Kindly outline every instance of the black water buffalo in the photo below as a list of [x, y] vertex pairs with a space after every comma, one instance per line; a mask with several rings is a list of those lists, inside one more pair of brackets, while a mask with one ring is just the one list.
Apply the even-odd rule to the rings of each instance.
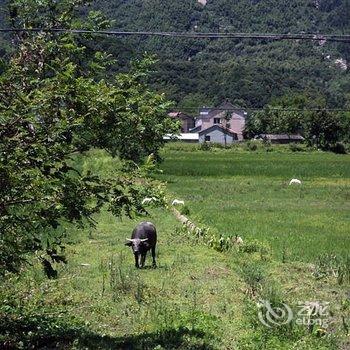
[[155, 250], [157, 239], [157, 235], [155, 226], [150, 222], [143, 222], [134, 228], [131, 237], [131, 239], [127, 239], [128, 243], [124, 243], [128, 246], [131, 246], [135, 257], [135, 264], [136, 268], [144, 267], [147, 251], [150, 250], [152, 251], [153, 267], [156, 267], [155, 254]]

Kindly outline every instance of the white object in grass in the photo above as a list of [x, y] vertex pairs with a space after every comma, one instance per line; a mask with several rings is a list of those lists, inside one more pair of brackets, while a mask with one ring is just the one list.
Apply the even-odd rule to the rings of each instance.
[[298, 179], [292, 179], [291, 181], [290, 179], [289, 185], [295, 184], [300, 185], [303, 183]]
[[182, 200], [174, 199], [172, 202], [172, 204], [173, 206], [178, 205], [184, 205], [184, 201]]
[[234, 239], [232, 240], [233, 244], [237, 245], [241, 245], [245, 243], [244, 242], [242, 238], [240, 236], [236, 235]]
[[154, 197], [148, 198], [150, 197], [147, 197], [142, 200], [142, 205], [151, 203], [156, 201], [157, 199]]

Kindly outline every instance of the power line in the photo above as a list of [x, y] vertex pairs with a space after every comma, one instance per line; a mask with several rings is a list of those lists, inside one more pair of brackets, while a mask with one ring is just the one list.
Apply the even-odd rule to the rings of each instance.
[[11, 32], [17, 33], [20, 32], [34, 32], [57, 33], [84, 34], [92, 34], [118, 36], [151, 36], [175, 38], [200, 39], [242, 39], [265, 40], [273, 40], [277, 41], [284, 40], [302, 40], [324, 42], [337, 42], [350, 43], [350, 35], [332, 34], [309, 33], [293, 34], [254, 33], [224, 33], [194, 32], [174, 32], [152, 31], [132, 31], [110, 30], [98, 30], [74, 29], [52, 28], [32, 28], [28, 29], [22, 28], [0, 28], [0, 33]]
[[[253, 33], [225, 33], [181, 32], [170, 32], [138, 31], [98, 30], [74, 29], [52, 28], [0, 28], [0, 33], [11, 33], [30, 32], [37, 33], [41, 32], [50, 33], [90, 34], [121, 36], [152, 36], [165, 37], [199, 39], [244, 39], [267, 40], [274, 40], [278, 41], [283, 40], [303, 40], [325, 42], [335, 42], [350, 43], [350, 35], [312, 33], [292, 34]], [[331, 109], [329, 108], [299, 109], [269, 108], [269, 110], [276, 111], [299, 112], [318, 111], [341, 112], [350, 112], [350, 109]], [[234, 111], [245, 111], [255, 112], [267, 110], [265, 108], [226, 108], [204, 107], [211, 110]], [[181, 110], [198, 110], [201, 108], [192, 108], [181, 108]]]
[[303, 109], [289, 108], [249, 108], [227, 108], [205, 107], [185, 107], [183, 108], [178, 108], [178, 112], [185, 111], [198, 111], [202, 109], [208, 110], [208, 114], [212, 111], [221, 111], [244, 112], [250, 112], [269, 111], [294, 112], [317, 112], [321, 111], [332, 112], [350, 112], [350, 109], [346, 109], [324, 108], [307, 108]]

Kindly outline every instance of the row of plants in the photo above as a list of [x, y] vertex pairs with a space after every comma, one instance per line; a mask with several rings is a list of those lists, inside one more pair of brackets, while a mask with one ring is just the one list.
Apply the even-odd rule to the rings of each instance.
[[[179, 142], [171, 142], [166, 145], [166, 149], [176, 152], [186, 152], [207, 151], [214, 152], [223, 151], [246, 152], [280, 152], [284, 153], [293, 152], [319, 152], [320, 150], [315, 146], [311, 146], [304, 143], [278, 144], [273, 144], [269, 141], [252, 140], [248, 140], [243, 142], [224, 145], [220, 143], [205, 142], [200, 144], [190, 144]], [[337, 142], [329, 147], [328, 151], [338, 154], [347, 154], [350, 150], [350, 144], [341, 142]]]

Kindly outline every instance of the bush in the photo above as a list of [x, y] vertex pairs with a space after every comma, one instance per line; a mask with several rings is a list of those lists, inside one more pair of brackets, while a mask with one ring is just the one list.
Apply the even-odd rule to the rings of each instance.
[[253, 241], [245, 243], [244, 245], [240, 246], [239, 250], [242, 252], [247, 253], [260, 253], [262, 260], [266, 260], [269, 255], [271, 255], [271, 248], [267, 243], [261, 242], [257, 240], [253, 240]]
[[200, 144], [199, 149], [203, 151], [210, 151], [212, 148], [212, 144], [208, 142], [204, 142]]
[[263, 141], [262, 141], [264, 146], [267, 147], [271, 147], [272, 145], [271, 141], [265, 138], [264, 137]]
[[247, 150], [252, 151], [256, 151], [258, 148], [258, 144], [256, 142], [252, 141], [248, 141], [246, 144]]
[[271, 152], [273, 151], [272, 144], [270, 140], [264, 139], [262, 143], [264, 148], [266, 152]]
[[211, 144], [213, 148], [222, 149], [226, 148], [225, 147], [224, 144], [218, 143], [213, 143]]
[[347, 154], [347, 150], [345, 144], [341, 142], [337, 142], [334, 146], [331, 147], [331, 151], [337, 154]]
[[182, 205], [180, 212], [181, 214], [186, 216], [190, 215], [190, 211], [188, 207], [189, 206], [184, 205], [183, 207]]
[[304, 151], [304, 147], [303, 149], [302, 145], [294, 143], [291, 143], [289, 146], [290, 150], [293, 152], [300, 152]]

